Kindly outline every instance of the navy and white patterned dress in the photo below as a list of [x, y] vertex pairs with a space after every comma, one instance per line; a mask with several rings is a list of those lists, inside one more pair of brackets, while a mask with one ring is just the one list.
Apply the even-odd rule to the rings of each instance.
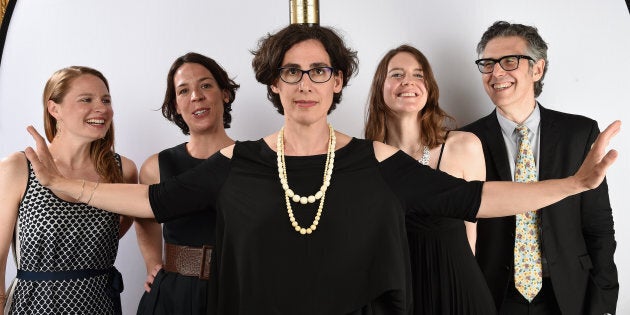
[[[78, 270], [112, 270], [118, 248], [119, 216], [85, 204], [68, 202], [61, 199], [40, 184], [34, 174], [30, 162], [28, 162], [29, 176], [25, 194], [20, 204], [13, 243], [15, 261], [18, 271], [18, 277], [12, 282], [5, 312], [12, 314], [115, 314], [120, 308], [120, 300], [110, 290], [113, 275], [103, 274], [79, 279], [35, 281], [19, 279], [19, 271], [56, 274], [76, 272]], [[85, 191], [91, 191], [86, 186]]]

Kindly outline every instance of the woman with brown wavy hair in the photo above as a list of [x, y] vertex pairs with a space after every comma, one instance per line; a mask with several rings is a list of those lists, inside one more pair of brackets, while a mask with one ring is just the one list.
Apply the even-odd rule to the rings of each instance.
[[[377, 67], [370, 92], [365, 137], [397, 147], [423, 164], [466, 180], [485, 180], [485, 166], [481, 144], [477, 137], [470, 133], [458, 131], [449, 131], [449, 125], [454, 125], [454, 120], [439, 107], [439, 89], [428, 60], [420, 51], [410, 45], [402, 45], [386, 53]], [[492, 298], [474, 257], [475, 224], [457, 219], [408, 213], [406, 219], [407, 232], [411, 258], [414, 314], [495, 314]]]
[[14, 153], [0, 162], [0, 263], [0, 276], [4, 288], [6, 260], [11, 243], [17, 268], [17, 275], [11, 286], [4, 311], [12, 314], [33, 313], [41, 314], [98, 313], [121, 314], [120, 295], [122, 288], [122, 278], [113, 266], [117, 252], [119, 239], [129, 228], [132, 220], [79, 202], [77, 201], [85, 197], [90, 188], [87, 182], [120, 183], [137, 183], [137, 169], [132, 161], [114, 152], [113, 110], [107, 80], [99, 71], [86, 67], [73, 66], [56, 71], [47, 82], [43, 95], [45, 131], [56, 168], [67, 177], [81, 180], [84, 184], [78, 195], [56, 194], [40, 184], [30, 164], [22, 152]]

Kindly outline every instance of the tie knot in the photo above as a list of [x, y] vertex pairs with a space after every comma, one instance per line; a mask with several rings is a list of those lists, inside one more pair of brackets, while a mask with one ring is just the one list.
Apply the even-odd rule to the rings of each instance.
[[516, 128], [516, 130], [520, 135], [523, 138], [527, 138], [528, 136], [528, 130], [527, 126], [523, 125], [518, 125]]

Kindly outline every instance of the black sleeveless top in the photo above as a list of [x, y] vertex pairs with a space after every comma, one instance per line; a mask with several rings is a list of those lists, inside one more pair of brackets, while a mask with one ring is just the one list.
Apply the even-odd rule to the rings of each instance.
[[[190, 246], [200, 247], [204, 245], [215, 245], [216, 241], [216, 209], [212, 206], [208, 206], [203, 210], [189, 216], [184, 217], [163, 223], [163, 235], [165, 242], [172, 244]], [[166, 181], [173, 177], [192, 169], [205, 160], [192, 157], [188, 152], [186, 148], [186, 142], [174, 147], [161, 151], [158, 155], [160, 174], [160, 181]]]

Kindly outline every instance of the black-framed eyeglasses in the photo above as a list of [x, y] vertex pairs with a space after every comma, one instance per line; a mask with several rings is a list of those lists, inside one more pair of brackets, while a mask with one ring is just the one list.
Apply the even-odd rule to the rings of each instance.
[[525, 59], [531, 61], [535, 61], [532, 57], [525, 55], [508, 55], [497, 59], [489, 58], [485, 58], [476, 60], [475, 63], [478, 67], [479, 71], [484, 74], [488, 74], [493, 72], [496, 63], [498, 63], [503, 70], [508, 71], [512, 71], [518, 68], [520, 59]]
[[296, 67], [283, 67], [279, 68], [280, 72], [280, 79], [284, 82], [290, 84], [296, 84], [301, 81], [305, 73], [309, 76], [310, 80], [315, 83], [324, 83], [330, 80], [333, 74], [334, 68], [325, 66], [316, 67], [306, 70], [302, 70]]

